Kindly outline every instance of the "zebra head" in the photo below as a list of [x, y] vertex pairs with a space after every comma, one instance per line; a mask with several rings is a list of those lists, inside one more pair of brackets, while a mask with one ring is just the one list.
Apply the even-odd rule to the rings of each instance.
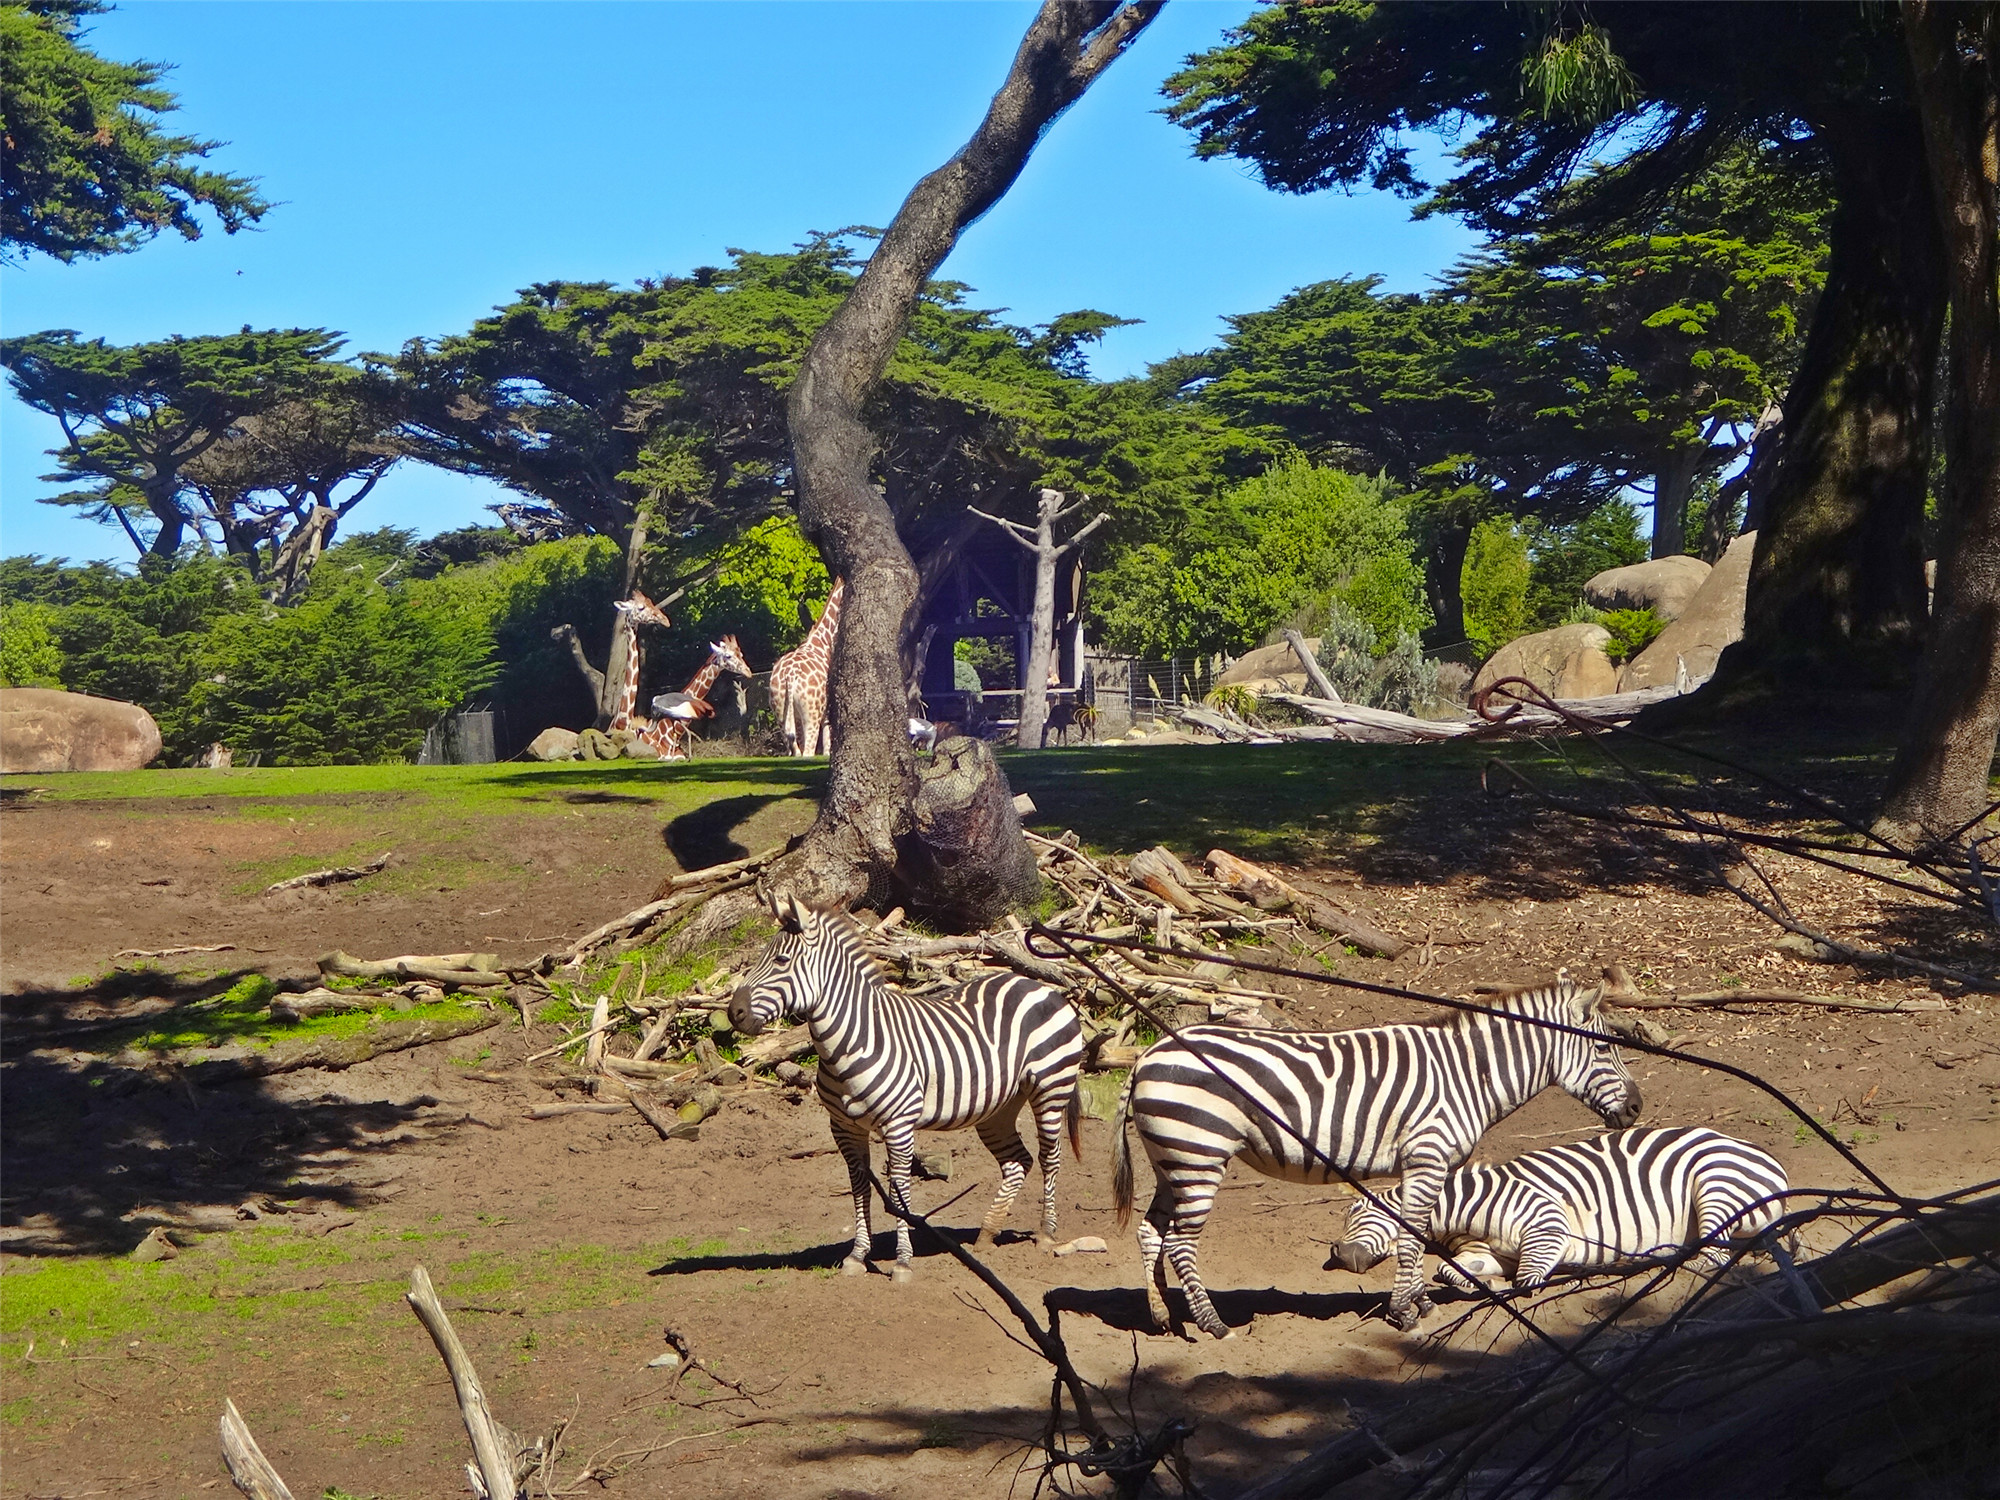
[[1356, 1196], [1350, 1203], [1347, 1220], [1341, 1239], [1332, 1244], [1327, 1269], [1337, 1265], [1358, 1275], [1386, 1258], [1394, 1249], [1400, 1230], [1398, 1218], [1388, 1210], [1398, 1206], [1394, 1188], [1379, 1191], [1380, 1203], [1365, 1196]]
[[[806, 1017], [829, 991], [837, 988], [858, 952], [850, 953], [849, 924], [836, 914], [813, 910], [794, 896], [780, 897], [775, 906], [781, 929], [732, 996], [728, 1009], [732, 1029], [743, 1036], [754, 1036], [778, 1019]], [[863, 959], [860, 972], [871, 972]]]
[[1552, 1081], [1595, 1112], [1613, 1129], [1629, 1127], [1640, 1117], [1642, 1096], [1618, 1049], [1601, 1006], [1601, 989], [1580, 990], [1565, 982], [1529, 997], [1531, 1001], [1545, 998], [1553, 1004], [1529, 1006], [1551, 1019], [1591, 1034], [1587, 1036], [1541, 1030], [1551, 1049]]

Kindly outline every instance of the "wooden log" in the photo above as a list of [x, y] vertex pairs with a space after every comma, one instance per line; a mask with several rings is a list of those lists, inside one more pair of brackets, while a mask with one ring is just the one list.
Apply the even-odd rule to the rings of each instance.
[[624, 1058], [608, 1055], [602, 1059], [603, 1070], [623, 1076], [646, 1079], [677, 1079], [699, 1077], [701, 1070], [691, 1069], [680, 1063]]
[[766, 1068], [781, 1060], [790, 1060], [814, 1049], [810, 1027], [799, 1026], [765, 1033], [748, 1041], [739, 1051], [739, 1064], [751, 1072]]
[[670, 878], [662, 888], [662, 894], [690, 889], [722, 881], [761, 867], [783, 853], [786, 846], [781, 844], [767, 849], [760, 853], [730, 862], [707, 867]]
[[594, 1073], [600, 1070], [604, 1057], [609, 1015], [609, 992], [599, 995], [594, 1004], [583, 1063], [586, 1073]]
[[449, 1372], [476, 1459], [467, 1469], [484, 1500], [516, 1500], [525, 1493], [525, 1481], [539, 1461], [544, 1447], [540, 1440], [530, 1443], [508, 1429], [493, 1414], [474, 1367], [439, 1300], [424, 1267], [414, 1267], [406, 1298], [435, 1344]]
[[281, 1019], [299, 1021], [324, 1014], [372, 1010], [374, 1006], [366, 1001], [321, 986], [301, 993], [277, 995], [267, 1007], [270, 1014]]
[[567, 1102], [550, 1105], [539, 1106], [527, 1112], [526, 1119], [537, 1121], [577, 1114], [622, 1114], [627, 1106], [623, 1103], [599, 1102]]
[[1261, 906], [1258, 896], [1276, 892], [1285, 898], [1293, 912], [1311, 925], [1364, 952], [1387, 959], [1397, 958], [1411, 946], [1407, 941], [1386, 934], [1365, 919], [1337, 908], [1332, 902], [1303, 892], [1268, 870], [1217, 848], [1208, 855], [1207, 866], [1211, 874], [1228, 886], [1244, 890]]
[[1126, 864], [1132, 877], [1148, 890], [1184, 914], [1194, 914], [1201, 910], [1199, 902], [1186, 888], [1185, 882], [1191, 878], [1184, 866], [1169, 852], [1159, 846], [1133, 854]]
[[698, 1137], [698, 1122], [692, 1125], [668, 1114], [636, 1092], [630, 1099], [630, 1105], [653, 1127], [663, 1140], [694, 1139]]
[[499, 1013], [480, 1009], [465, 1016], [386, 1021], [350, 1036], [317, 1039], [294, 1046], [277, 1045], [269, 1048], [246, 1048], [232, 1055], [205, 1059], [186, 1065], [184, 1070], [196, 1083], [214, 1083], [234, 1079], [265, 1076], [311, 1068], [340, 1070], [375, 1057], [476, 1033], [500, 1023]]
[[393, 851], [386, 851], [364, 865], [348, 867], [331, 867], [313, 871], [273, 883], [265, 888], [264, 894], [289, 890], [343, 883], [365, 878], [386, 868], [392, 857]]
[[1284, 631], [1284, 636], [1318, 696], [1334, 705], [1343, 705], [1344, 701], [1326, 677], [1315, 656], [1309, 649], [1301, 632], [1294, 628], [1289, 628]]
[[511, 983], [508, 974], [497, 969], [497, 954], [408, 955], [376, 961], [358, 959], [338, 950], [316, 960], [321, 973], [355, 977], [424, 981], [448, 987], [473, 988], [498, 987]]
[[232, 1400], [225, 1397], [225, 1409], [220, 1422], [220, 1440], [226, 1464], [235, 1487], [250, 1500], [293, 1500], [292, 1493], [262, 1452]]

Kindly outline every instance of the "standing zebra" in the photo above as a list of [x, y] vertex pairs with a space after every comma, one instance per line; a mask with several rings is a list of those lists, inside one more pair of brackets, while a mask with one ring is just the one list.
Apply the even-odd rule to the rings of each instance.
[[[1523, 1290], [1539, 1286], [1559, 1267], [1594, 1268], [1666, 1256], [1695, 1248], [1697, 1263], [1718, 1272], [1730, 1263], [1726, 1243], [1749, 1240], [1775, 1220], [1789, 1182], [1780, 1162], [1761, 1149], [1704, 1127], [1630, 1129], [1525, 1154], [1501, 1165], [1464, 1167], [1450, 1175], [1421, 1229], [1471, 1272], [1482, 1257], [1495, 1271], [1513, 1263], [1513, 1285]], [[1336, 1252], [1344, 1262], [1374, 1264], [1389, 1254], [1400, 1229], [1394, 1217], [1377, 1203], [1357, 1199]], [[1451, 1285], [1470, 1286], [1449, 1264], [1440, 1273]], [[1381, 1195], [1393, 1208], [1398, 1200], [1392, 1189]]]
[[[1114, 1124], [1114, 1200], [1123, 1224], [1133, 1204], [1133, 1174], [1125, 1121], [1134, 1120], [1155, 1172], [1155, 1196], [1137, 1232], [1147, 1277], [1148, 1303], [1155, 1329], [1166, 1327], [1165, 1264], [1171, 1263], [1199, 1328], [1217, 1338], [1229, 1336], [1198, 1276], [1196, 1247], [1226, 1168], [1238, 1154], [1264, 1175], [1302, 1183], [1401, 1173], [1404, 1209], [1412, 1223], [1423, 1224], [1449, 1170], [1465, 1160], [1484, 1131], [1550, 1085], [1559, 1085], [1615, 1126], [1629, 1125], [1639, 1114], [1641, 1096], [1614, 1045], [1599, 1009], [1600, 992], [1562, 984], [1494, 999], [1491, 1012], [1461, 1012], [1438, 1024], [1406, 1024], [1337, 1032], [1282, 1032], [1195, 1025], [1150, 1047], [1133, 1069]], [[1421, 1294], [1422, 1243], [1408, 1234], [1397, 1239], [1398, 1273], [1388, 1315], [1399, 1329], [1412, 1329], [1431, 1305]], [[1534, 1020], [1575, 1027], [1589, 1035], [1552, 1030]]]
[[[1066, 1120], [1073, 1150], [1080, 1153], [1077, 1085], [1083, 1038], [1077, 1013], [1058, 990], [1002, 973], [977, 979], [943, 999], [913, 996], [889, 988], [862, 946], [860, 929], [845, 913], [819, 913], [792, 899], [779, 909], [784, 929], [733, 996], [729, 1009], [732, 1027], [752, 1036], [781, 1016], [805, 1020], [819, 1056], [818, 1090], [849, 1173], [855, 1207], [855, 1239], [842, 1271], [864, 1273], [871, 1245], [869, 1135], [881, 1134], [888, 1157], [887, 1191], [907, 1206], [915, 1133], [919, 1128], [950, 1130], [973, 1126], [1001, 1168], [1000, 1190], [975, 1239], [976, 1245], [1001, 1227], [1025, 1178], [1030, 1156], [1015, 1127], [1022, 1104], [1031, 1106], [1037, 1129], [1044, 1201], [1037, 1245], [1054, 1244], [1062, 1130]], [[910, 1279], [911, 1242], [908, 1223], [898, 1220], [896, 1282]]]

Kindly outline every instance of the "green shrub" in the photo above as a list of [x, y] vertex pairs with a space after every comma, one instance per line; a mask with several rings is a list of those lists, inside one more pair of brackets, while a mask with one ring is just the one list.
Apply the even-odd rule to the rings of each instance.
[[1635, 610], [1618, 610], [1602, 612], [1600, 621], [1611, 633], [1612, 639], [1604, 648], [1606, 656], [1614, 663], [1623, 663], [1638, 655], [1662, 632], [1668, 622], [1650, 608]]
[[1462, 602], [1467, 639], [1483, 658], [1529, 630], [1531, 622], [1527, 604], [1530, 569], [1528, 540], [1511, 517], [1498, 517], [1477, 524], [1472, 533], [1462, 574]]
[[1204, 701], [1210, 707], [1228, 711], [1243, 719], [1249, 719], [1258, 709], [1259, 701], [1255, 692], [1240, 683], [1215, 687], [1205, 696]]
[[62, 655], [53, 628], [56, 611], [47, 604], [26, 601], [0, 603], [0, 686], [61, 688]]
[[1346, 701], [1359, 701], [1375, 667], [1376, 630], [1364, 618], [1341, 604], [1335, 603], [1327, 608], [1317, 655], [1318, 664], [1333, 688]]

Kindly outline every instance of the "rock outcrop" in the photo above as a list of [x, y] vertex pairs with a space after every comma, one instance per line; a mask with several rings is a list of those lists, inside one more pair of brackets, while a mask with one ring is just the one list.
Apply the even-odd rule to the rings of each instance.
[[1473, 694], [1504, 678], [1522, 677], [1556, 698], [1597, 697], [1614, 690], [1617, 673], [1602, 649], [1611, 641], [1611, 633], [1601, 625], [1581, 622], [1523, 636], [1504, 645], [1482, 665], [1472, 681]]
[[1650, 609], [1669, 622], [1681, 615], [1711, 574], [1710, 564], [1683, 554], [1603, 571], [1588, 579], [1583, 590], [1586, 601], [1602, 610]]
[[[1215, 686], [1243, 685], [1259, 692], [1278, 691], [1306, 691], [1307, 678], [1302, 666], [1289, 644], [1282, 642], [1275, 645], [1256, 648], [1239, 658], [1215, 680]], [[1320, 638], [1306, 637], [1306, 646], [1317, 654]]]
[[1755, 532], [1738, 535], [1679, 616], [1638, 656], [1627, 665], [1620, 679], [1621, 692], [1676, 683], [1683, 662], [1690, 682], [1699, 682], [1712, 675], [1722, 650], [1742, 637], [1748, 579], [1755, 542]]
[[546, 762], [566, 761], [580, 758], [580, 737], [578, 732], [558, 726], [552, 726], [542, 731], [527, 747], [527, 753], [536, 760]]
[[163, 742], [157, 725], [147, 710], [129, 703], [52, 689], [0, 688], [0, 772], [124, 771], [143, 768], [159, 755]]

